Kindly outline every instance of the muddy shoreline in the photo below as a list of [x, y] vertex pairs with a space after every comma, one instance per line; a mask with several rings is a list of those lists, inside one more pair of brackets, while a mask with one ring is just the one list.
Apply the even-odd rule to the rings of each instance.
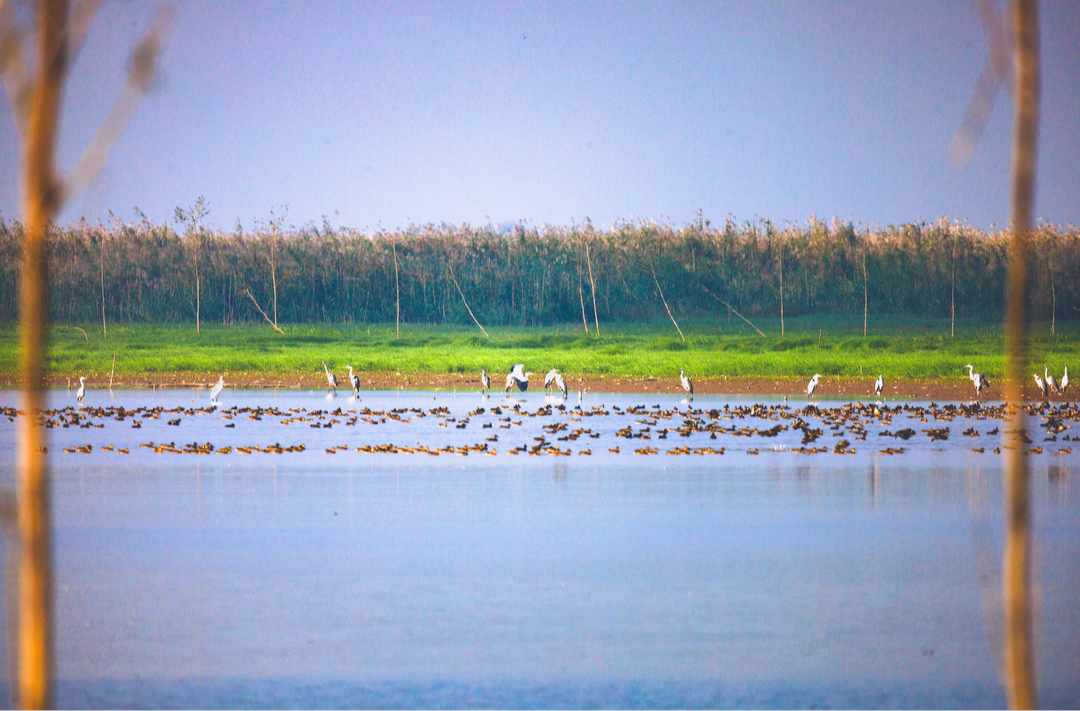
[[[361, 390], [415, 389], [480, 390], [479, 373], [448, 373], [366, 372], [358, 374]], [[694, 380], [695, 394], [782, 395], [805, 397], [806, 380], [802, 378], [763, 378], [721, 377]], [[637, 393], [683, 393], [677, 377], [597, 376], [566, 376], [569, 391]], [[974, 397], [974, 387], [965, 376], [947, 380], [922, 380], [908, 379], [886, 380], [885, 397], [941, 401], [968, 401]], [[195, 372], [170, 372], [172, 373], [116, 374], [112, 380], [112, 389], [193, 388], [211, 388], [217, 381], [219, 373]], [[225, 374], [226, 388], [269, 388], [326, 389], [327, 383], [323, 373], [284, 374], [272, 373], [237, 372]], [[815, 395], [860, 398], [873, 396], [873, 378], [848, 378], [822, 377]], [[48, 386], [54, 388], [78, 388], [78, 378], [54, 375], [47, 378]], [[109, 375], [87, 377], [86, 386], [91, 389], [107, 389], [110, 385]], [[983, 392], [981, 399], [985, 401], [1000, 400], [1003, 394], [999, 386], [995, 385]], [[18, 387], [17, 378], [1, 376], [0, 387]], [[1030, 400], [1042, 400], [1035, 387], [1025, 388], [1025, 397]], [[492, 377], [494, 393], [500, 392], [504, 375], [497, 374]], [[339, 391], [347, 391], [346, 373], [338, 373]], [[532, 388], [543, 390], [542, 375], [534, 374]], [[1052, 401], [1065, 399], [1053, 395]]]

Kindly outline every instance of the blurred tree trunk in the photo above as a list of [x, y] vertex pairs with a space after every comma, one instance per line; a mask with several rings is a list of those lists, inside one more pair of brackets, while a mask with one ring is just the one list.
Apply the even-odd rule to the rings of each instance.
[[1026, 321], [1030, 231], [1033, 223], [1039, 95], [1038, 32], [1036, 0], [1013, 0], [1011, 11], [1014, 27], [1015, 108], [1011, 208], [1013, 232], [1009, 253], [1008, 295], [1006, 329], [1006, 399], [1013, 412], [1010, 438], [1012, 446], [1007, 452], [1005, 478], [1006, 534], [1003, 569], [1006, 683], [1011, 706], [1015, 708], [1034, 708], [1037, 704], [1032, 643], [1030, 576], [1031, 562], [1031, 515], [1029, 469], [1024, 445], [1019, 434], [1026, 426], [1022, 387], [1026, 364]]
[[20, 534], [19, 565], [18, 698], [21, 708], [44, 708], [53, 706], [53, 584], [50, 493], [44, 431], [38, 422], [37, 413], [44, 409], [43, 376], [47, 350], [48, 301], [47, 232], [60, 203], [62, 187], [54, 171], [55, 144], [68, 57], [66, 36], [68, 9], [67, 0], [41, 0], [38, 24], [38, 61], [26, 137], [23, 171], [26, 229], [24, 238], [20, 325], [20, 362], [25, 416], [20, 418], [18, 527]]

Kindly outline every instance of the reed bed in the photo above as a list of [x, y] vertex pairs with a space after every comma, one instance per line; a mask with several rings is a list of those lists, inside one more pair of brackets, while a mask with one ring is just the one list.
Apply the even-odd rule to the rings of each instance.
[[[230, 324], [265, 322], [271, 313], [282, 324], [323, 323], [350, 325], [395, 323], [469, 325], [475, 320], [486, 326], [539, 326], [576, 323], [593, 333], [604, 324], [666, 318], [665, 302], [676, 319], [730, 315], [729, 306], [764, 329], [764, 320], [828, 314], [867, 315], [872, 318], [959, 319], [999, 323], [1004, 315], [1008, 231], [985, 232], [947, 220], [870, 229], [818, 220], [779, 229], [766, 220], [712, 226], [704, 221], [680, 228], [650, 223], [620, 223], [604, 231], [585, 225], [537, 228], [518, 225], [508, 228], [430, 225], [395, 232], [334, 229], [329, 225], [233, 231], [178, 229], [143, 219], [139, 222], [54, 228], [50, 236], [51, 311], [54, 323], [194, 323], [197, 307], [204, 323]], [[1080, 315], [1080, 231], [1044, 225], [1033, 239], [1033, 275], [1029, 296], [1032, 319], [1053, 324]], [[0, 219], [0, 322], [16, 320], [22, 223]], [[199, 264], [197, 305], [196, 256]]]

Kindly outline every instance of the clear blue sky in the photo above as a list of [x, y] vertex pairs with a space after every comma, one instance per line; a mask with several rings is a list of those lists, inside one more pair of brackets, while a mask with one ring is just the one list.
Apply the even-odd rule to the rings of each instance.
[[[109, 210], [130, 221], [135, 205], [156, 222], [171, 222], [174, 209], [206, 196], [212, 225], [249, 227], [288, 206], [287, 224], [321, 223], [324, 214], [334, 226], [389, 229], [431, 222], [483, 224], [525, 220], [534, 225], [652, 219], [681, 226], [701, 208], [706, 218], [803, 222], [811, 214], [872, 226], [950, 217], [984, 228], [1007, 222], [1011, 96], [1000, 94], [974, 159], [961, 172], [947, 156], [988, 50], [972, 2], [916, 1], [667, 2], [661, 3], [349, 2], [190, 0], [177, 4], [177, 23], [162, 63], [166, 75], [158, 90], [143, 102], [96, 184], [63, 212], [61, 222], [108, 220]], [[1053, 0], [1041, 4], [1043, 91], [1036, 215], [1056, 224], [1080, 222], [1080, 2]], [[69, 169], [102, 120], [123, 81], [128, 52], [151, 21], [154, 3], [106, 2], [71, 76], [62, 125], [61, 165]], [[0, 212], [9, 219], [19, 216], [17, 140], [9, 110], [0, 119]]]

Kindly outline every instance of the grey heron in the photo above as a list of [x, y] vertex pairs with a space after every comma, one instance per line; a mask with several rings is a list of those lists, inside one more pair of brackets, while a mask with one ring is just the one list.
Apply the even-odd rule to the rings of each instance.
[[528, 389], [529, 382], [529, 378], [533, 373], [524, 371], [524, 365], [520, 363], [513, 366], [512, 371], [507, 375], [505, 391], [509, 392], [512, 386], [516, 386], [521, 393]]
[[1062, 394], [1064, 394], [1068, 391], [1069, 383], [1067, 364], [1064, 369], [1064, 373], [1061, 380], [1060, 385], [1060, 389]]
[[544, 383], [545, 389], [550, 389], [551, 385], [556, 382], [556, 378], [559, 374], [558, 369], [553, 368], [545, 375]]
[[481, 381], [482, 388], [482, 392], [485, 392], [490, 389], [490, 378], [487, 373], [485, 369], [482, 369], [480, 377]]
[[78, 402], [82, 402], [85, 394], [84, 376], [80, 376], [79, 380], [80, 384], [76, 394]]
[[880, 397], [884, 387], [883, 375], [879, 375], [875, 382], [874, 387], [876, 396]]
[[223, 375], [220, 376], [217, 384], [215, 384], [211, 391], [211, 397], [210, 395], [211, 402], [216, 402], [218, 398], [224, 387]]
[[563, 397], [565, 398], [568, 392], [566, 384], [562, 375], [557, 372], [553, 378], [555, 386], [561, 391]]
[[359, 377], [353, 372], [353, 367], [349, 364], [347, 368], [349, 372], [348, 378], [352, 388], [354, 392], [358, 396], [360, 383]]
[[680, 371], [680, 383], [682, 387], [689, 395], [693, 395], [694, 391], [693, 384], [691, 380], [685, 375], [685, 370], [681, 368]]
[[1048, 395], [1048, 389], [1047, 384], [1036, 372], [1033, 376], [1035, 380], [1036, 384], [1045, 399]]
[[820, 374], [815, 374], [809, 382], [806, 391], [808, 396], [812, 398], [818, 384], [820, 376]]
[[327, 365], [324, 360], [323, 364], [327, 379], [329, 387], [336, 391], [337, 386], [338, 382], [335, 374], [329, 371]]
[[1053, 375], [1048, 373], [1048, 368], [1046, 364], [1044, 364], [1044, 378], [1049, 390], [1055, 393], [1061, 393], [1057, 382]]
[[967, 364], [966, 366], [969, 370], [969, 378], [973, 383], [975, 387], [977, 396], [981, 394], [982, 389], [989, 386], [990, 384], [989, 380], [980, 373], [974, 372], [973, 365]]

